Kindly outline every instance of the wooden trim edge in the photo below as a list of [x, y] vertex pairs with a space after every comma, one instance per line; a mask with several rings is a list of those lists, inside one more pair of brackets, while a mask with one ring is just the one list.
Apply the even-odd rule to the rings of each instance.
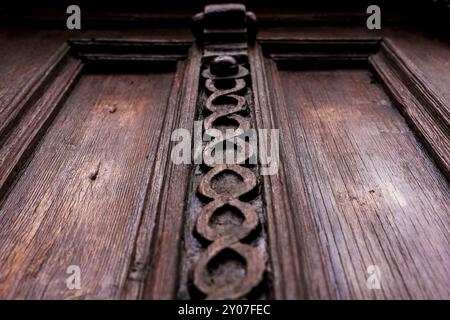
[[[287, 189], [283, 158], [283, 137], [280, 136], [280, 152], [279, 169], [277, 175], [267, 175], [261, 176], [263, 183], [262, 191], [266, 209], [270, 264], [273, 274], [270, 280], [273, 287], [273, 294], [275, 299], [295, 299], [304, 298], [303, 276], [297, 257], [301, 256], [301, 249], [295, 233], [293, 219], [295, 212], [291, 207], [288, 198], [289, 193]], [[254, 100], [257, 129], [279, 129], [279, 122], [276, 115], [279, 109], [278, 104], [283, 102], [278, 97], [279, 92], [274, 91], [272, 96], [269, 87], [269, 83], [278, 88], [273, 68], [267, 68], [265, 59], [262, 54], [262, 49], [257, 45], [250, 49], [249, 56], [253, 81]]]
[[385, 89], [396, 103], [401, 111], [423, 143], [434, 160], [445, 176], [450, 180], [450, 110], [447, 106], [443, 98], [427, 83], [419, 70], [395, 46], [391, 41], [385, 40], [381, 45], [380, 52], [369, 58], [370, 65], [380, 79]]

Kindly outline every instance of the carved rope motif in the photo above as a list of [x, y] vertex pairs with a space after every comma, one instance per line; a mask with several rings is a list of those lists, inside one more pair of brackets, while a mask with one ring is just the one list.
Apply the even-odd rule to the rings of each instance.
[[[202, 178], [198, 187], [198, 193], [212, 200], [202, 208], [196, 223], [196, 230], [201, 237], [211, 242], [194, 267], [193, 282], [196, 287], [205, 294], [207, 299], [238, 299], [244, 297], [261, 281], [265, 268], [265, 258], [254, 246], [241, 242], [246, 238], [260, 225], [258, 215], [254, 208], [248, 202], [240, 200], [241, 197], [255, 189], [258, 183], [255, 173], [241, 164], [254, 155], [250, 145], [239, 136], [239, 132], [247, 132], [251, 127], [251, 121], [239, 113], [245, 112], [248, 107], [245, 97], [239, 94], [247, 85], [245, 78], [248, 74], [248, 69], [238, 64], [232, 56], [219, 56], [214, 59], [209, 67], [201, 75], [206, 79], [205, 86], [211, 93], [205, 102], [205, 108], [212, 113], [204, 119], [204, 131], [215, 127], [215, 122], [226, 123], [234, 122], [238, 124], [238, 128], [231, 132], [224, 133], [223, 137], [214, 139], [205, 146], [203, 151], [204, 163], [211, 168]], [[237, 278], [224, 285], [217, 285], [208, 274], [208, 265], [212, 259], [226, 250], [232, 250], [245, 260], [246, 271], [244, 278]], [[216, 164], [211, 156], [211, 149], [218, 144], [225, 141], [230, 141], [249, 150], [245, 157], [236, 160], [236, 164]], [[241, 225], [229, 224], [217, 224], [212, 226], [209, 222], [218, 209], [231, 207], [244, 217]], [[227, 186], [218, 190], [213, 189], [212, 180], [225, 172], [238, 176], [242, 179], [242, 183]], [[234, 105], [220, 103], [224, 96], [235, 102]], [[226, 86], [222, 83], [219, 90], [216, 84], [226, 81]]]
[[[252, 94], [247, 51], [249, 40], [254, 39], [256, 32], [256, 19], [254, 14], [245, 10], [245, 6], [239, 4], [208, 5], [203, 12], [195, 16], [193, 29], [199, 44], [203, 48], [202, 77], [199, 99], [200, 114], [198, 119], [203, 119], [203, 133], [210, 129], [215, 129], [221, 134], [202, 146], [203, 165], [199, 167], [193, 181], [197, 196], [191, 200], [190, 211], [193, 219], [187, 225], [185, 262], [190, 284], [207, 299], [239, 299], [248, 297], [262, 282], [266, 268], [266, 235], [260, 219], [264, 219], [261, 194], [259, 192], [258, 165], [249, 165], [249, 159], [256, 156], [256, 151], [243, 137], [252, 127]], [[225, 149], [221, 155], [227, 162], [217, 162], [217, 145], [221, 144]], [[258, 292], [259, 297], [264, 297], [264, 293]], [[234, 160], [230, 164], [228, 154]], [[229, 263], [237, 260], [241, 263]], [[186, 292], [182, 285], [181, 292]], [[247, 152], [239, 152], [240, 148]]]

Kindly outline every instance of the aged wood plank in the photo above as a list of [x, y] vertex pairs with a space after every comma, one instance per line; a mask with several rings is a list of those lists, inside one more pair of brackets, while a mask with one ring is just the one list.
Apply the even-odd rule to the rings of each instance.
[[450, 178], [450, 110], [445, 101], [425, 79], [419, 69], [414, 65], [404, 55], [391, 41], [385, 40], [381, 45], [381, 51], [369, 59], [371, 65], [382, 81], [384, 86], [414, 129], [447, 178]]
[[[184, 219], [183, 213], [186, 193], [191, 166], [187, 165], [175, 165], [171, 160], [171, 151], [174, 144], [171, 140], [173, 130], [183, 128], [191, 131], [193, 121], [197, 91], [200, 56], [195, 48], [187, 60], [179, 63], [168, 105], [167, 115], [164, 119], [164, 129], [161, 134], [158, 149], [165, 152], [158, 152], [155, 162], [156, 178], [151, 185], [147, 193], [142, 219], [135, 245], [132, 262], [129, 272], [126, 288], [122, 294], [122, 298], [127, 299], [143, 298], [148, 299], [170, 299], [175, 297], [178, 283], [178, 278], [174, 275], [178, 273], [182, 230]], [[149, 201], [152, 199], [159, 199], [159, 201]]]
[[[32, 57], [27, 56], [28, 50], [20, 50], [25, 43], [33, 45], [38, 41], [25, 38], [21, 40], [20, 45], [13, 42], [8, 45], [18, 50], [6, 52], [0, 51], [4, 61], [0, 66], [2, 71], [0, 75], [0, 143], [4, 137], [30, 105], [36, 102], [42, 93], [58, 74], [59, 69], [63, 67], [68, 57], [69, 47], [64, 44], [58, 48], [45, 63], [45, 59], [50, 55], [40, 47], [36, 47], [36, 56]], [[2, 46], [1, 50], [5, 50], [8, 46]]]
[[[56, 57], [61, 53], [55, 52], [67, 40], [76, 38], [128, 40], [144, 42], [157, 39], [175, 42], [182, 40], [192, 41], [192, 35], [189, 28], [170, 28], [134, 29], [92, 30], [70, 31], [66, 29], [46, 29], [12, 28], [3, 27], [0, 31], [0, 55], [3, 59], [0, 59], [0, 109], [1, 129], [5, 124], [4, 118], [11, 116], [8, 113], [17, 111], [17, 106], [33, 88], [45, 75], [54, 63], [52, 57]], [[63, 28], [66, 22], [62, 21]]]
[[[448, 269], [442, 269], [448, 262], [448, 252], [441, 246], [448, 246], [446, 233], [448, 229], [448, 208], [442, 205], [442, 198], [448, 203], [448, 192], [432, 193], [440, 188], [445, 191], [445, 185], [440, 178], [429, 179], [430, 175], [440, 176], [417, 144], [414, 148], [410, 132], [405, 134], [410, 140], [411, 145], [396, 137], [398, 141], [392, 142], [392, 137], [381, 143], [380, 149], [369, 150], [382, 153], [382, 161], [376, 156], [371, 159], [373, 166], [361, 169], [369, 157], [366, 155], [356, 167], [348, 158], [354, 153], [359, 154], [351, 148], [355, 145], [377, 141], [375, 138], [366, 140], [367, 132], [356, 142], [350, 139], [346, 143], [343, 131], [353, 129], [353, 125], [341, 128], [335, 123], [316, 131], [307, 124], [308, 120], [315, 124], [323, 119], [323, 114], [305, 117], [299, 110], [296, 118], [292, 116], [290, 108], [278, 108], [278, 102], [282, 102], [285, 91], [283, 83], [277, 80], [273, 83], [270, 73], [277, 73], [276, 69], [273, 65], [268, 69], [273, 69], [268, 75], [251, 67], [253, 80], [259, 82], [252, 87], [260, 96], [255, 96], [256, 116], [258, 126], [270, 125], [278, 123], [284, 132], [283, 140], [288, 145], [283, 147], [280, 175], [275, 177], [263, 177], [265, 202], [269, 219], [270, 247], [274, 276], [272, 280], [276, 298], [287, 297], [346, 297], [350, 295], [367, 297], [362, 295], [366, 273], [360, 280], [358, 267], [349, 274], [350, 280], [357, 279], [358, 285], [346, 284], [349, 280], [340, 271], [344, 270], [339, 264], [349, 264], [348, 259], [353, 259], [353, 255], [347, 254], [344, 245], [342, 258], [333, 256], [330, 263], [329, 257], [332, 255], [325, 250], [329, 240], [330, 253], [334, 254], [343, 247], [336, 249], [330, 231], [337, 229], [336, 234], [338, 244], [350, 242], [354, 234], [362, 238], [363, 231], [353, 226], [353, 218], [361, 216], [361, 225], [365, 227], [371, 222], [367, 248], [359, 243], [350, 245], [350, 249], [356, 248], [362, 251], [361, 255], [364, 262], [385, 253], [387, 263], [394, 271], [387, 275], [389, 280], [394, 277], [400, 280], [399, 274], [403, 274], [403, 269], [407, 269], [403, 287], [398, 282], [398, 287], [388, 287], [383, 293], [372, 292], [377, 297], [448, 297], [448, 291], [442, 290], [443, 285], [448, 285]], [[169, 143], [167, 139], [169, 127], [177, 127], [176, 123], [180, 123], [180, 127], [189, 127], [192, 121], [198, 78], [198, 64], [192, 63], [187, 68], [187, 75], [183, 75], [183, 81], [189, 82], [186, 91], [176, 95], [177, 88], [173, 87], [170, 94], [171, 100], [168, 105], [173, 112], [176, 99], [182, 108], [176, 108], [173, 117], [166, 115], [160, 117], [162, 132], [158, 142], [151, 142], [158, 145], [158, 152], [154, 159], [145, 164], [145, 177], [141, 180], [141, 184], [150, 186], [146, 191], [137, 184], [132, 187], [138, 191], [141, 198], [136, 210], [138, 216], [133, 218], [135, 227], [128, 228], [137, 237], [135, 242], [131, 241], [132, 237], [122, 239], [130, 245], [124, 250], [116, 250], [117, 260], [123, 254], [130, 260], [126, 269], [120, 261], [123, 272], [120, 282], [120, 289], [104, 295], [89, 293], [83, 297], [122, 297], [131, 298], [143, 296], [147, 298], [174, 298], [178, 280], [178, 259], [180, 247], [180, 229], [184, 221], [183, 213], [185, 189], [188, 182], [189, 166], [174, 166], [167, 161]], [[34, 142], [38, 140], [46, 127], [45, 122], [51, 120], [53, 113], [46, 113], [48, 105], [52, 105], [58, 99], [34, 102], [28, 105], [41, 107], [28, 109], [43, 112], [33, 119], [30, 113], [23, 113], [23, 117], [16, 117], [21, 111], [17, 106], [28, 99], [25, 95], [33, 90], [33, 84], [38, 83], [49, 66], [44, 64], [51, 54], [66, 38], [76, 36], [97, 38], [101, 37], [130, 39], [142, 41], [153, 38], [170, 40], [178, 38], [191, 39], [188, 30], [177, 28], [163, 30], [154, 28], [150, 29], [145, 28], [140, 30], [97, 30], [77, 32], [70, 32], [58, 30], [49, 30], [13, 29], [0, 31], [2, 45], [0, 51], [2, 55], [0, 62], [0, 119], [7, 117], [12, 120], [20, 119], [24, 124], [30, 120], [37, 120], [28, 128], [32, 135], [22, 135], [26, 128], [23, 124], [13, 129], [14, 122], [0, 121], [2, 126], [14, 132], [9, 135], [0, 135], [1, 152], [4, 156], [2, 164], [10, 168], [8, 175], [0, 174], [0, 180], [9, 177], [13, 177], [12, 173], [24, 163]], [[42, 150], [50, 141], [45, 138], [29, 166], [34, 165], [36, 182], [31, 178], [30, 167], [26, 167], [22, 173], [22, 177], [4, 200], [2, 206], [6, 205], [14, 193], [17, 202], [13, 205], [10, 201], [7, 215], [1, 210], [0, 227], [3, 220], [8, 228], [19, 227], [19, 234], [7, 234], [7, 244], [11, 245], [11, 239], [18, 242], [18, 248], [25, 248], [24, 254], [16, 250], [16, 257], [9, 258], [25, 261], [24, 269], [14, 274], [6, 263], [7, 268], [0, 268], [0, 283], [6, 278], [13, 297], [50, 297], [55, 291], [54, 280], [63, 282], [66, 276], [63, 270], [54, 277], [49, 265], [45, 264], [44, 254], [59, 250], [62, 257], [64, 248], [53, 243], [47, 244], [47, 239], [54, 235], [56, 239], [68, 239], [71, 233], [81, 235], [87, 230], [93, 230], [97, 227], [93, 225], [80, 231], [70, 225], [71, 231], [62, 226], [60, 234], [53, 230], [59, 230], [56, 224], [62, 220], [62, 213], [49, 212], [41, 212], [42, 205], [36, 210], [37, 214], [26, 212], [32, 205], [26, 202], [29, 208], [19, 207], [20, 202], [33, 198], [35, 203], [39, 203], [38, 197], [43, 197], [47, 194], [39, 193], [32, 187], [25, 188], [25, 183], [51, 188], [48, 201], [56, 201], [61, 208], [63, 199], [68, 199], [69, 194], [58, 193], [57, 188], [65, 190], [76, 183], [67, 178], [64, 183], [58, 181], [58, 187], [52, 187], [50, 180], [40, 181], [38, 177], [44, 177], [48, 174], [57, 181], [60, 174], [64, 173], [60, 165], [63, 160], [58, 160], [56, 164], [56, 173], [45, 173], [40, 171], [55, 169], [49, 165], [39, 170], [35, 163], [38, 155], [42, 155]], [[263, 38], [268, 35], [272, 38], [320, 39], [327, 38], [332, 40], [344, 36], [350, 39], [355, 39], [372, 36], [389, 37], [414, 64], [418, 66], [417, 71], [422, 72], [427, 86], [431, 84], [444, 96], [447, 103], [449, 100], [450, 78], [448, 77], [449, 47], [445, 42], [429, 37], [429, 34], [421, 34], [416, 31], [397, 27], [391, 28], [383, 26], [381, 31], [368, 31], [365, 27], [315, 26], [314, 27], [263, 29], [259, 36]], [[365, 210], [365, 201], [356, 201], [356, 210], [348, 204], [340, 202], [339, 193], [334, 191], [337, 185], [346, 184], [352, 178], [360, 184], [372, 182], [378, 174], [378, 162], [381, 168], [380, 179], [394, 184], [394, 192], [390, 192], [389, 184], [385, 184], [381, 198], [389, 198], [389, 192], [398, 197], [397, 192], [400, 187], [400, 192], [410, 191], [409, 195], [418, 196], [413, 202], [417, 212], [409, 207], [405, 209], [400, 205], [387, 205], [376, 197], [369, 210]], [[332, 137], [339, 147], [327, 144], [323, 146], [313, 138], [313, 153], [304, 155], [306, 142], [300, 139], [318, 136], [326, 142]], [[417, 169], [422, 155], [425, 162], [424, 170], [428, 170], [429, 174], [422, 175], [422, 170], [409, 172], [405, 169]], [[364, 198], [365, 194], [358, 183], [356, 187], [349, 184], [347, 189]], [[272, 103], [273, 109], [270, 113], [267, 109], [270, 104], [263, 91], [271, 91], [275, 97]], [[105, 281], [101, 275], [90, 278], [97, 283], [92, 292]], [[68, 163], [76, 152], [69, 149], [70, 153], [63, 158]], [[438, 215], [431, 208], [435, 201], [434, 197], [438, 198]], [[418, 226], [419, 240], [415, 240], [415, 233], [409, 229]], [[325, 80], [324, 86], [334, 86], [338, 81]], [[323, 241], [309, 249], [301, 249], [315, 241]], [[93, 170], [87, 175], [97, 179], [99, 171]], [[443, 265], [438, 265], [436, 252], [441, 253]], [[339, 231], [342, 216], [349, 218], [344, 221], [343, 232]], [[41, 267], [47, 273], [39, 276], [34, 272]], [[31, 246], [42, 254], [42, 259], [37, 257], [36, 252], [26, 246]], [[333, 178], [333, 173], [342, 171], [343, 177]], [[371, 250], [371, 246], [375, 247], [375, 254], [363, 252], [364, 249]], [[68, 240], [67, 251], [77, 245]], [[428, 257], [432, 257], [427, 268], [422, 267]], [[448, 153], [445, 143], [440, 143], [441, 150]], [[359, 259], [354, 264], [365, 272]], [[429, 231], [435, 229], [437, 234], [428, 238]], [[28, 282], [32, 284], [30, 294], [26, 294]], [[401, 155], [395, 159], [392, 155], [394, 149]], [[51, 263], [58, 267], [60, 262], [50, 258]], [[25, 267], [32, 272], [25, 278], [22, 277], [26, 272]], [[331, 159], [330, 152], [324, 152], [328, 149], [337, 154]], [[27, 230], [34, 231], [38, 230], [36, 234], [26, 235]], [[111, 140], [106, 139], [105, 149], [109, 148]], [[378, 214], [380, 221], [372, 220], [374, 214]], [[334, 179], [338, 181], [327, 184], [326, 179]], [[88, 209], [83, 209], [81, 215], [86, 217]], [[380, 114], [369, 113], [368, 115], [377, 118]], [[126, 151], [132, 147], [121, 143]], [[29, 190], [32, 194], [25, 192], [19, 196], [19, 191]], [[397, 254], [407, 257], [402, 259], [396, 259]], [[117, 57], [104, 55], [99, 58], [113, 58]], [[54, 217], [58, 218], [54, 224], [49, 220]], [[54, 125], [62, 123], [59, 116]], [[383, 136], [392, 133], [381, 130]], [[435, 270], [438, 275], [432, 280], [434, 275], [431, 270]], [[49, 283], [50, 292], [43, 289]], [[305, 126], [308, 130], [308, 136], [303, 133]], [[435, 241], [435, 244], [427, 244], [426, 240]], [[51, 87], [41, 86], [46, 90], [52, 91]], [[163, 178], [165, 172], [169, 173], [167, 180]], [[106, 199], [110, 199], [112, 195], [106, 192]], [[425, 202], [428, 198], [428, 204], [421, 205], [416, 203]], [[147, 272], [146, 289], [143, 282]], [[321, 165], [326, 162], [325, 166], [313, 165], [316, 161]], [[99, 226], [104, 226], [96, 215]], [[320, 178], [317, 183], [313, 183], [316, 176]], [[45, 217], [45, 223], [41, 223], [40, 217]], [[16, 279], [17, 283], [10, 279], [9, 274]], [[430, 294], [434, 287], [438, 288], [435, 293]], [[8, 189], [9, 183], [4, 184], [4, 190]], [[163, 194], [159, 194], [160, 187], [164, 188]], [[447, 214], [442, 215], [442, 207], [446, 210]], [[333, 191], [325, 192], [323, 197], [318, 191]], [[408, 159], [413, 159], [412, 164], [406, 163]], [[67, 104], [63, 110], [68, 115]], [[323, 203], [322, 197], [326, 198], [326, 207]], [[326, 221], [338, 222], [336, 226]], [[94, 243], [92, 251], [98, 252]], [[74, 172], [79, 173], [82, 169], [76, 168]], [[400, 121], [396, 113], [394, 121]], [[379, 238], [379, 244], [371, 244]], [[261, 78], [268, 76], [267, 83]], [[107, 242], [103, 241], [99, 243], [102, 247]], [[122, 55], [127, 59], [136, 57]], [[33, 244], [33, 239], [37, 239], [38, 244]], [[156, 220], [156, 209], [160, 214]], [[402, 181], [403, 168], [406, 172]], [[291, 195], [300, 190], [296, 197]], [[320, 92], [327, 92], [323, 86]], [[359, 213], [350, 217], [353, 211]], [[75, 194], [79, 195], [78, 190], [74, 188]], [[34, 220], [35, 224], [25, 225]], [[17, 150], [17, 154], [7, 150]], [[138, 181], [136, 175], [131, 180]], [[336, 269], [337, 276], [331, 274]], [[16, 217], [17, 221], [7, 220]], [[356, 122], [355, 117], [348, 120]], [[287, 176], [289, 182], [284, 186]], [[161, 200], [152, 201], [160, 196]], [[53, 126], [49, 132], [55, 132]], [[358, 172], [352, 172], [354, 166]], [[162, 164], [167, 162], [167, 169]], [[392, 263], [394, 258], [399, 263]], [[65, 196], [58, 200], [60, 194]], [[443, 221], [440, 226], [438, 218]], [[50, 233], [46, 239], [45, 232]], [[301, 127], [292, 124], [300, 123]], [[70, 218], [73, 213], [67, 212]], [[259, 78], [254, 76], [260, 72]], [[113, 186], [119, 182], [114, 180]], [[441, 280], [440, 286], [435, 284]], [[7, 144], [2, 143], [8, 138]], [[299, 79], [309, 80], [309, 77]], [[448, 156], [443, 158], [448, 162]], [[36, 286], [35, 281], [41, 281]], [[74, 297], [69, 292], [68, 297]], [[421, 273], [425, 274], [420, 280]], [[401, 130], [408, 130], [401, 126]], [[9, 178], [7, 182], [14, 181]], [[343, 216], [341, 210], [346, 212]], [[409, 280], [415, 276], [414, 281]], [[344, 82], [344, 87], [349, 84]], [[15, 207], [20, 208], [15, 212]], [[385, 210], [386, 206], [391, 211]], [[351, 226], [346, 226], [347, 221]], [[30, 257], [25, 256], [30, 252]], [[155, 112], [155, 116], [161, 115]], [[149, 171], [155, 172], [149, 175]], [[75, 221], [69, 219], [69, 223]], [[334, 93], [331, 98], [338, 94]], [[92, 57], [97, 59], [98, 55]], [[365, 147], [360, 149], [366, 151]], [[81, 129], [76, 129], [79, 133]], [[389, 161], [388, 156], [392, 156]], [[119, 199], [124, 199], [121, 195]]]
[[27, 160], [29, 155], [55, 116], [77, 79], [83, 66], [82, 62], [69, 56], [65, 45], [64, 47], [65, 56], [63, 59], [62, 65], [53, 79], [49, 79], [44, 91], [36, 89], [26, 95], [34, 97], [26, 102], [26, 106], [16, 105], [14, 112], [6, 112], [8, 117], [3, 128], [7, 128], [6, 123], [18, 123], [8, 133], [3, 135], [1, 140], [0, 157], [0, 199], [8, 189], [21, 167]]
[[406, 32], [396, 33], [392, 32], [392, 34], [389, 38], [392, 43], [415, 65], [430, 86], [434, 88], [440, 95], [442, 95], [447, 103], [447, 109], [450, 109], [450, 77], [449, 73], [450, 65], [450, 46], [448, 42], [448, 38], [430, 37], [429, 34], [423, 33]]
[[[141, 248], [149, 261], [148, 270], [145, 281], [144, 286], [140, 288], [140, 297], [144, 299], [172, 299], [176, 297], [179, 280], [181, 248], [183, 236], [182, 232], [185, 220], [184, 212], [190, 177], [192, 170], [192, 165], [176, 165], [168, 159], [165, 171], [166, 175], [160, 198], [160, 204], [158, 208], [159, 217], [151, 244], [150, 253], [145, 243]], [[201, 53], [198, 47], [194, 46], [187, 60], [182, 80], [183, 85], [178, 93], [178, 98], [173, 115], [172, 123], [168, 124], [169, 128], [180, 128], [187, 129], [192, 135], [194, 117], [195, 117], [200, 71]], [[174, 145], [172, 142], [171, 147], [167, 149], [167, 154], [161, 158], [167, 160]], [[140, 241], [148, 236], [143, 233], [142, 237], [138, 238], [138, 246]], [[151, 252], [151, 258], [147, 257]]]
[[[119, 298], [127, 276], [146, 192], [148, 187], [154, 180], [157, 149], [173, 75], [169, 73], [143, 74], [87, 74], [82, 77], [35, 152], [32, 159], [2, 203], [0, 218], [0, 297], [5, 298]], [[72, 291], [66, 288], [66, 270], [69, 265], [78, 265], [81, 269], [81, 289]], [[158, 199], [146, 199], [152, 203]]]
[[[271, 283], [274, 299], [293, 299], [304, 298], [304, 292], [302, 288], [303, 281], [299, 257], [301, 253], [295, 239], [294, 216], [289, 203], [289, 191], [284, 183], [286, 174], [283, 159], [280, 159], [278, 170], [275, 175], [267, 175], [261, 176], [264, 185], [263, 194], [267, 218], [267, 227], [270, 246], [269, 247], [272, 271]], [[260, 46], [252, 46], [249, 52], [249, 60], [252, 66], [251, 71], [253, 82], [255, 113], [255, 118], [258, 129], [279, 129], [277, 118], [277, 112], [269, 106], [277, 104], [277, 92], [270, 89], [274, 87], [269, 85], [271, 77], [271, 67], [266, 67]], [[270, 102], [271, 95], [276, 101]]]
[[310, 26], [283, 28], [262, 28], [257, 37], [262, 41], [274, 41], [278, 39], [282, 40], [313, 41], [318, 39], [322, 41], [326, 40], [331, 41], [338, 39], [364, 39], [370, 37], [377, 37], [383, 39], [389, 39], [417, 68], [422, 74], [428, 85], [434, 87], [437, 92], [446, 99], [447, 105], [450, 105], [450, 79], [448, 70], [450, 67], [450, 46], [446, 38], [431, 36], [430, 33], [423, 32], [415, 28], [404, 26], [394, 26], [384, 25], [381, 30], [370, 30], [366, 28], [365, 23], [358, 26], [347, 26], [343, 25], [339, 26], [332, 25]]
[[[398, 111], [394, 108], [386, 95], [366, 70], [281, 71], [279, 75], [273, 65], [275, 91], [279, 92], [278, 114], [282, 132], [282, 150], [291, 204], [295, 213], [295, 234], [302, 250], [300, 261], [305, 280], [303, 289], [307, 298], [450, 298], [450, 250], [449, 235], [450, 189], [446, 179], [426, 153]], [[378, 265], [382, 274], [382, 290], [368, 290], [366, 286], [368, 265]]]

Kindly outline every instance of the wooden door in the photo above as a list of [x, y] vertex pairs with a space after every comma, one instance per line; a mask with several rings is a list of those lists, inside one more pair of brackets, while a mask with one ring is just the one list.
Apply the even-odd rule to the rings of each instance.
[[[377, 31], [351, 27], [351, 14], [267, 13], [267, 8], [255, 8], [260, 21], [241, 4], [208, 5], [192, 21], [195, 40], [184, 26], [164, 28], [163, 21], [177, 18], [156, 19], [151, 28], [138, 24], [135, 30], [97, 30], [72, 33], [45, 27], [33, 31], [7, 27], [1, 31], [0, 133], [0, 297], [6, 299], [374, 299], [448, 299], [450, 295], [450, 174], [450, 80], [448, 70], [450, 50], [441, 33], [431, 34], [413, 27], [401, 28], [393, 17], [393, 26]], [[208, 155], [213, 144], [228, 138], [250, 150], [243, 162], [215, 163]], [[190, 145], [188, 163], [174, 162], [180, 128], [192, 140], [210, 129], [231, 129], [232, 134]], [[256, 145], [235, 133], [238, 128], [254, 132]], [[340, 26], [321, 27], [316, 24], [332, 18], [342, 19]], [[268, 155], [260, 152], [265, 145], [279, 145]]]

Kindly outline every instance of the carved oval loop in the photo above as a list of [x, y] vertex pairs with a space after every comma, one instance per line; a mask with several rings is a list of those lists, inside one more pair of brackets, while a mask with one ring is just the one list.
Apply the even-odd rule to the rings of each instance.
[[236, 112], [242, 110], [246, 102], [245, 98], [241, 96], [232, 93], [238, 92], [246, 87], [245, 80], [241, 79], [231, 80], [234, 81], [234, 87], [227, 89], [222, 89], [216, 88], [213, 80], [207, 79], [205, 85], [212, 93], [208, 98], [205, 104], [207, 109], [213, 112], [220, 112], [223, 107], [214, 104], [214, 101], [224, 96], [234, 99], [238, 102], [237, 103], [232, 112]]
[[[241, 241], [249, 239], [249, 234], [255, 234], [260, 223], [258, 213], [250, 203], [242, 198], [256, 188], [258, 182], [256, 174], [250, 169], [240, 165], [252, 157], [257, 150], [243, 138], [251, 128], [250, 117], [242, 111], [247, 111], [247, 84], [245, 79], [249, 74], [249, 69], [238, 63], [236, 57], [226, 56], [215, 56], [202, 72], [207, 90], [211, 93], [204, 103], [204, 108], [212, 113], [204, 119], [204, 130], [215, 129], [213, 140], [207, 143], [203, 149], [203, 161], [210, 169], [201, 179], [197, 189], [198, 193], [212, 200], [203, 206], [197, 218], [195, 229], [199, 236], [210, 242], [194, 267], [192, 275], [194, 286], [206, 295], [206, 299], [237, 299], [242, 298], [261, 282], [265, 269], [265, 256], [255, 247]], [[240, 277], [221, 276], [221, 268], [232, 268]], [[234, 263], [244, 264], [245, 271], [234, 264], [226, 264], [236, 256], [240, 257]], [[224, 156], [228, 162], [233, 155], [233, 162], [227, 164], [218, 156]], [[233, 180], [234, 176], [238, 176], [239, 181]], [[214, 268], [219, 262], [219, 269]], [[236, 217], [241, 219], [236, 222]]]
[[[225, 164], [216, 166], [212, 169], [202, 178], [198, 187], [198, 192], [207, 197], [213, 199], [221, 198], [226, 200], [226, 198], [231, 199], [237, 198], [249, 192], [256, 187], [257, 183], [256, 178], [254, 174], [250, 169], [237, 165], [230, 165]], [[216, 176], [224, 172], [228, 170], [238, 175], [242, 178], [243, 184], [242, 182], [241, 187], [233, 186], [232, 192], [229, 192], [227, 196], [217, 193], [212, 187], [212, 179]]]
[[[252, 230], [254, 230], [258, 225], [258, 218], [257, 214], [250, 204], [235, 199], [233, 200], [219, 198], [204, 207], [196, 223], [196, 230], [201, 236], [210, 241], [214, 241], [224, 236], [232, 236], [240, 240], [248, 236]], [[210, 222], [212, 217], [218, 209], [225, 207], [227, 205], [235, 208], [243, 215], [244, 219], [241, 225], [234, 226], [231, 228], [226, 228], [219, 226], [211, 226]]]
[[[255, 151], [251, 145], [239, 136], [248, 131], [251, 127], [249, 120], [236, 113], [245, 110], [246, 101], [243, 96], [232, 94], [244, 88], [246, 84], [244, 79], [234, 79], [234, 87], [226, 89], [220, 89], [215, 86], [214, 80], [207, 78], [205, 85], [212, 93], [206, 101], [205, 105], [207, 109], [214, 112], [204, 119], [204, 130], [214, 128], [214, 122], [220, 119], [232, 120], [237, 122], [240, 126], [230, 134], [227, 130], [221, 137], [216, 137], [205, 146], [203, 153], [203, 158], [206, 165], [213, 167], [216, 165], [225, 163], [224, 159], [233, 161], [231, 163], [240, 164], [244, 163], [254, 156]], [[222, 145], [227, 142], [235, 145], [238, 149], [244, 151], [236, 153], [232, 150], [226, 150], [232, 157], [224, 158], [222, 153], [220, 158], [212, 155], [213, 151], [218, 151], [217, 146]], [[224, 96], [236, 100], [236, 106], [230, 107], [227, 103], [226, 107], [213, 104], [216, 100]]]
[[[218, 165], [227, 164], [243, 164], [247, 162], [254, 154], [254, 150], [251, 144], [240, 138], [238, 134], [234, 136], [227, 136], [220, 138], [216, 138], [211, 142], [206, 145], [203, 152], [203, 159], [205, 164], [210, 167], [214, 167]], [[229, 143], [233, 143], [237, 150], [236, 152], [235, 148], [230, 148]], [[227, 143], [227, 147], [223, 148], [223, 144]], [[221, 144], [221, 148], [217, 147]]]
[[[206, 105], [207, 109], [213, 112], [217, 112], [222, 116], [231, 114], [245, 110], [245, 105], [246, 103], [245, 98], [237, 95], [231, 94], [227, 95], [219, 94], [221, 95], [218, 94], [214, 97], [210, 96], [213, 98], [207, 100]], [[227, 106], [226, 108], [223, 106], [217, 105], [213, 103], [214, 100], [224, 96], [234, 99], [237, 103], [232, 107]]]
[[[265, 265], [265, 258], [257, 249], [249, 245], [241, 243], [235, 237], [222, 237], [212, 243], [201, 257], [194, 270], [193, 277], [194, 285], [202, 292], [207, 295], [206, 299], [239, 299], [248, 294], [257, 284], [261, 282], [264, 273]], [[209, 279], [209, 262], [215, 257], [224, 249], [231, 249], [244, 259], [246, 270], [244, 278], [234, 278], [231, 282], [224, 286], [217, 286], [214, 282]]]
[[232, 135], [226, 136], [229, 138], [236, 136], [238, 136], [249, 130], [251, 127], [250, 123], [247, 119], [242, 116], [237, 114], [233, 114], [229, 115], [228, 113], [224, 114], [213, 113], [204, 120], [204, 129], [206, 130], [214, 127], [214, 125], [215, 121], [223, 117], [226, 117], [226, 119], [236, 121], [239, 125], [239, 126]]

